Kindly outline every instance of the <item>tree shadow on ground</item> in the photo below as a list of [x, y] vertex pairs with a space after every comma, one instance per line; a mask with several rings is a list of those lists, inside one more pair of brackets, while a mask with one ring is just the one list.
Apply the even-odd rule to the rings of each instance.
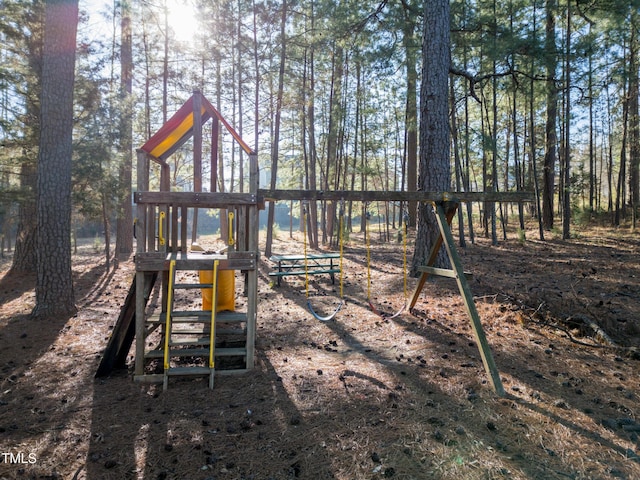
[[[237, 478], [271, 478], [286, 479], [301, 478], [334, 479], [330, 461], [315, 444], [314, 426], [306, 421], [304, 413], [296, 407], [276, 370], [264, 354], [258, 352], [256, 370], [240, 376], [217, 376], [214, 390], [208, 390], [206, 381], [190, 380], [171, 381], [167, 391], [161, 391], [161, 386], [136, 384], [126, 375], [95, 381], [91, 428], [91, 441], [86, 467], [87, 478], [175, 478], [208, 479], [227, 474]], [[119, 420], [122, 409], [127, 409], [127, 418], [135, 419], [134, 423], [125, 424]], [[312, 449], [316, 454], [310, 457], [307, 452]]]

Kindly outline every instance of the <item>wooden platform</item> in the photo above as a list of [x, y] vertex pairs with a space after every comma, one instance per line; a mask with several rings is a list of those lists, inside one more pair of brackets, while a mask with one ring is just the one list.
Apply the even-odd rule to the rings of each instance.
[[205, 252], [184, 252], [180, 251], [175, 253], [155, 252], [147, 252], [137, 253], [135, 258], [136, 268], [139, 271], [169, 271], [170, 260], [176, 260], [177, 267], [181, 270], [211, 270], [213, 262], [219, 260], [219, 269], [224, 270], [251, 270], [256, 268], [257, 264], [255, 252], [230, 252], [227, 254], [209, 254]]

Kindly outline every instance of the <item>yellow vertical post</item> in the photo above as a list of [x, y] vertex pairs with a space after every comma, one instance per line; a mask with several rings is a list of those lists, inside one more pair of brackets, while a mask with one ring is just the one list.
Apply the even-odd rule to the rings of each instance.
[[158, 232], [158, 236], [159, 244], [160, 246], [164, 246], [166, 242], [165, 243], [164, 228], [164, 223], [166, 215], [167, 214], [163, 211], [159, 211]]
[[167, 371], [170, 367], [170, 358], [169, 354], [171, 331], [171, 315], [173, 307], [173, 293], [175, 278], [175, 273], [176, 261], [171, 259], [169, 271], [169, 282], [167, 296], [167, 305], [164, 338], [164, 364], [165, 376]]
[[217, 305], [217, 282], [218, 276], [219, 260], [215, 259], [213, 264], [212, 287], [211, 323], [210, 328], [209, 360], [210, 376], [210, 388], [213, 388], [213, 384], [215, 364], [215, 328]]

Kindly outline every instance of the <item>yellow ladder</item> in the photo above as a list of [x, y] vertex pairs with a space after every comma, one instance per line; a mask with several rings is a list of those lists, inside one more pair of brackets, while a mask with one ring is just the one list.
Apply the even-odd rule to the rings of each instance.
[[[214, 260], [212, 280], [212, 294], [210, 322], [207, 356], [207, 367], [198, 367], [194, 366], [182, 367], [172, 366], [171, 358], [181, 356], [181, 352], [190, 357], [204, 355], [200, 350], [172, 350], [173, 343], [172, 339], [174, 319], [177, 313], [174, 309], [175, 299], [175, 291], [181, 287], [176, 282], [176, 259], [171, 259], [169, 269], [169, 282], [168, 286], [166, 315], [164, 328], [163, 361], [164, 376], [163, 381], [163, 390], [168, 389], [168, 378], [172, 376], [209, 375], [209, 388], [213, 389], [215, 373], [215, 354], [217, 291], [219, 260]], [[194, 285], [186, 285], [181, 288], [190, 288]]]

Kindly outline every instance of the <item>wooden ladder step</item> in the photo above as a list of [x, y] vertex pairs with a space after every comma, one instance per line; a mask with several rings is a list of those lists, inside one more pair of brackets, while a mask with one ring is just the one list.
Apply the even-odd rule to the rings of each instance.
[[220, 327], [216, 328], [216, 336], [220, 335], [221, 336], [229, 336], [234, 335], [243, 336], [247, 334], [247, 330], [246, 327], [242, 328], [218, 328]]
[[[192, 328], [187, 330], [173, 330], [171, 335], [185, 335], [204, 336], [210, 334], [210, 328]], [[217, 327], [215, 331], [216, 336], [221, 335], [246, 335], [246, 328], [225, 328]]]
[[171, 358], [188, 357], [209, 357], [209, 348], [180, 348], [178, 349], [169, 349], [169, 355]]
[[186, 289], [184, 290], [193, 289], [212, 289], [214, 284], [210, 283], [177, 283], [174, 285], [174, 289]]
[[215, 349], [215, 356], [246, 356], [248, 350], [244, 347], [229, 348], [225, 347], [219, 347]]
[[[230, 356], [246, 356], [246, 348], [242, 347], [233, 348], [221, 347], [217, 347], [215, 350], [215, 357]], [[171, 354], [172, 358], [183, 357], [199, 357], [208, 356], [208, 349], [174, 349], [170, 352], [179, 352], [178, 356]], [[163, 359], [164, 354], [162, 349], [155, 349], [145, 352], [145, 359], [149, 360], [154, 359]]]
[[[191, 311], [174, 311], [172, 314], [172, 323], [210, 323], [211, 319], [211, 311], [193, 310]], [[247, 318], [247, 314], [243, 312], [221, 311], [216, 313], [216, 322], [226, 322], [230, 323], [237, 322], [246, 322]], [[164, 313], [148, 316], [146, 320], [147, 323], [166, 323], [166, 313]]]
[[[196, 348], [192, 349], [170, 349], [170, 357], [174, 358], [183, 357], [203, 357], [209, 355], [209, 348]], [[246, 347], [217, 347], [215, 350], [215, 357], [228, 356], [246, 356]]]
[[[196, 318], [198, 319], [193, 321], [211, 321], [211, 312], [203, 310], [174, 310], [171, 315], [172, 319], [182, 318]], [[162, 315], [163, 316], [167, 317], [166, 315]]]
[[[172, 358], [185, 357], [204, 357], [209, 355], [209, 349], [170, 349], [170, 355]], [[216, 347], [215, 352], [215, 357], [230, 356], [246, 356], [247, 352], [246, 347], [237, 347], [233, 348], [223, 347]], [[163, 358], [164, 354], [162, 349], [155, 349], [146, 352], [145, 357], [147, 359], [159, 359]]]
[[209, 346], [210, 342], [209, 338], [200, 338], [196, 340], [176, 340], [170, 341], [169, 345], [172, 346], [184, 347], [189, 346]]
[[213, 370], [208, 367], [170, 367], [165, 373], [169, 376], [193, 376], [210, 375]]

